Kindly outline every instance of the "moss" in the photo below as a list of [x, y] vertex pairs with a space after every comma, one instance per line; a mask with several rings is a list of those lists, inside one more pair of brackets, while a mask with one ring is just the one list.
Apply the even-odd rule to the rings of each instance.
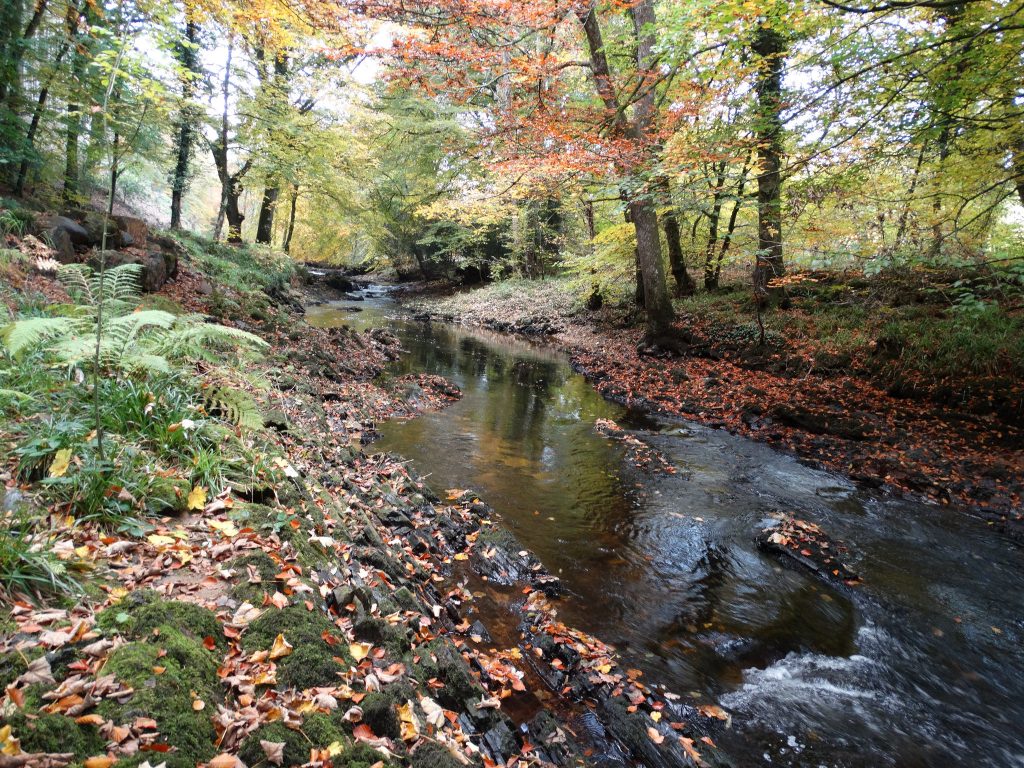
[[424, 613], [426, 612], [417, 597], [406, 587], [402, 587], [393, 592], [393, 598], [398, 606], [403, 610]]
[[43, 649], [38, 647], [12, 651], [6, 654], [0, 655], [0, 689], [4, 689], [27, 670], [29, 663], [43, 654]]
[[380, 693], [371, 693], [364, 698], [360, 704], [363, 714], [363, 722], [370, 727], [375, 735], [395, 739], [401, 738], [401, 725], [395, 703], [390, 696]]
[[211, 636], [221, 650], [227, 648], [221, 626], [214, 613], [202, 607], [191, 603], [161, 599], [158, 594], [148, 589], [132, 593], [118, 604], [108, 608], [97, 615], [97, 625], [109, 634], [118, 633], [131, 639], [141, 639], [151, 634], [153, 630], [164, 625], [172, 627], [190, 637], [201, 641]]
[[[307, 611], [303, 606], [290, 606], [282, 610], [270, 609], [251, 624], [243, 637], [243, 646], [248, 651], [269, 650], [280, 633], [293, 647], [293, 652], [277, 661], [277, 680], [281, 686], [303, 689], [318, 686], [336, 684], [343, 668], [334, 658], [340, 657], [346, 665], [351, 662], [347, 652], [347, 643], [327, 616], [319, 611]], [[325, 633], [338, 639], [333, 646], [324, 639]]]
[[34, 713], [31, 719], [26, 714], [27, 708], [15, 711], [6, 720], [6, 724], [11, 726], [14, 736], [20, 740], [22, 750], [26, 752], [55, 753], [73, 753], [76, 760], [82, 760], [88, 757], [104, 753], [106, 740], [102, 736], [96, 726], [77, 724], [74, 719], [57, 714], [42, 714]]
[[385, 759], [382, 753], [364, 744], [356, 744], [334, 759], [333, 764], [335, 768], [369, 768], [375, 764], [382, 763], [384, 768], [390, 768], [395, 764]]
[[266, 762], [266, 757], [259, 741], [284, 742], [284, 765], [288, 766], [305, 764], [309, 759], [310, 748], [322, 749], [335, 742], [345, 743], [345, 738], [326, 715], [315, 714], [304, 720], [301, 730], [292, 730], [279, 721], [262, 726], [248, 736], [242, 743], [238, 755], [245, 764], [252, 766]]
[[[275, 577], [279, 570], [277, 563], [264, 551], [260, 550], [242, 556], [233, 560], [230, 566], [236, 573], [236, 583], [232, 586], [230, 593], [236, 600], [247, 601], [254, 605], [261, 605], [264, 601], [264, 596], [276, 590], [276, 581]], [[261, 579], [261, 583], [250, 583], [248, 575], [250, 565], [254, 568]]]
[[476, 681], [464, 659], [444, 639], [437, 639], [422, 647], [417, 651], [421, 661], [413, 666], [413, 677], [424, 686], [430, 680], [435, 678], [445, 686], [437, 690], [436, 697], [439, 703], [446, 708], [457, 711], [464, 709], [469, 701], [481, 698], [486, 693]]
[[367, 617], [358, 622], [353, 628], [356, 639], [384, 647], [390, 655], [399, 658], [411, 648], [408, 630], [404, 625], [393, 625], [381, 619]]
[[[210, 759], [216, 752], [214, 745], [216, 733], [208, 714], [221, 698], [215, 657], [196, 640], [188, 637], [173, 627], [166, 625], [157, 628], [160, 635], [123, 646], [113, 653], [104, 668], [104, 673], [111, 674], [134, 690], [133, 696], [124, 704], [107, 700], [100, 704], [99, 713], [117, 722], [126, 722], [140, 716], [153, 717], [164, 739], [178, 749], [176, 756], [181, 765], [190, 765]], [[205, 701], [207, 707], [198, 713], [192, 709], [193, 693]], [[161, 667], [165, 670], [158, 675], [155, 669]]]
[[411, 757], [411, 768], [462, 768], [462, 764], [451, 754], [447, 748], [435, 741], [424, 741], [418, 745]]

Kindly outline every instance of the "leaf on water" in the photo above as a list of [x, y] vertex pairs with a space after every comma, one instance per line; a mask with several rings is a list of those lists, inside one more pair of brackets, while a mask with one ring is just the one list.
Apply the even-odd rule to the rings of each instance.
[[61, 449], [56, 452], [49, 468], [49, 476], [54, 477], [63, 477], [69, 468], [72, 455], [71, 449]]
[[270, 651], [269, 658], [273, 660], [290, 655], [293, 649], [291, 645], [288, 643], [283, 634], [278, 634]]
[[659, 745], [663, 743], [665, 738], [658, 730], [658, 729], [650, 725], [647, 729], [647, 733], [649, 737], [654, 743]]

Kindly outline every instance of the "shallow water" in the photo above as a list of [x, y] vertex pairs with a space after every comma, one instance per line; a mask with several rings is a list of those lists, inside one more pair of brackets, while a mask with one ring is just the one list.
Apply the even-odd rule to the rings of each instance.
[[[463, 400], [442, 411], [379, 425], [384, 438], [374, 448], [400, 453], [437, 490], [474, 487], [569, 590], [559, 606], [561, 618], [616, 646], [627, 664], [644, 670], [646, 681], [723, 704], [733, 715], [732, 727], [718, 742], [742, 765], [857, 766], [1024, 766], [1024, 555], [1020, 548], [953, 510], [879, 496], [750, 440], [686, 422], [655, 423], [602, 399], [558, 354], [509, 337], [401, 319], [385, 295], [371, 289], [365, 301], [311, 308], [307, 319], [319, 325], [391, 326], [408, 351], [392, 371], [440, 373], [460, 385]], [[753, 536], [779, 511], [817, 522], [852, 549], [849, 561], [864, 578], [864, 586], [839, 591], [756, 550]], [[678, 474], [653, 478], [624, 465], [620, 448], [593, 430], [596, 418], [612, 418], [664, 452], [678, 468]]]

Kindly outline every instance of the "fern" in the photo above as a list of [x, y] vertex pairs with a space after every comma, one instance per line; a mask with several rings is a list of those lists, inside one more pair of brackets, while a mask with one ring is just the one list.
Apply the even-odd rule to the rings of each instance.
[[10, 354], [17, 355], [28, 349], [35, 347], [46, 341], [57, 337], [68, 336], [78, 331], [85, 331], [88, 327], [72, 317], [33, 317], [11, 323], [0, 330], [0, 338]]
[[109, 317], [117, 317], [131, 311], [138, 303], [141, 291], [142, 266], [137, 264], [125, 264], [105, 270], [102, 274], [93, 273], [87, 265], [69, 265], [61, 268], [58, 275], [70, 295], [84, 308], [95, 314], [102, 303], [104, 313]]
[[224, 419], [245, 429], [260, 429], [263, 425], [263, 419], [258, 406], [254, 399], [246, 391], [224, 386], [215, 386], [207, 389], [204, 393], [204, 399], [208, 411], [221, 415]]

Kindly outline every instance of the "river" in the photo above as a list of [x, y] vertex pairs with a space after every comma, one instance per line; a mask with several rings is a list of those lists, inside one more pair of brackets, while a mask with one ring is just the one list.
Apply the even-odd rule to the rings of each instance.
[[[449, 488], [472, 488], [502, 515], [505, 524], [562, 580], [568, 594], [558, 603], [561, 618], [616, 647], [624, 661], [677, 693], [719, 703], [732, 714], [732, 725], [717, 742], [740, 766], [1024, 766], [1024, 551], [956, 510], [885, 497], [748, 439], [686, 422], [653, 420], [602, 399], [559, 353], [511, 337], [404, 318], [384, 290], [370, 287], [359, 302], [338, 302], [308, 309], [313, 325], [389, 326], [408, 351], [389, 373], [434, 372], [459, 384], [464, 398], [447, 409], [380, 425], [383, 438], [373, 448], [402, 455], [439, 494]], [[836, 589], [757, 550], [753, 537], [776, 513], [790, 513], [818, 524], [851, 548], [850, 564], [864, 577], [862, 587]], [[621, 449], [593, 429], [596, 418], [611, 418], [663, 452], [677, 468], [675, 475], [646, 476], [624, 462]]]

